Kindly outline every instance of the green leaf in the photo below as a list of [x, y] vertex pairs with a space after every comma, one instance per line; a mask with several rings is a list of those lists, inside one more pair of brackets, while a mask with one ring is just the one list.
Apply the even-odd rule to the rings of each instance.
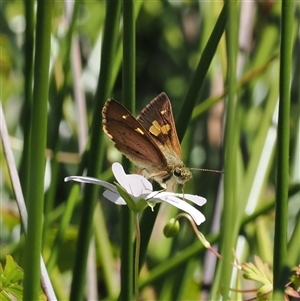
[[17, 282], [23, 280], [24, 275], [23, 270], [19, 267], [15, 261], [14, 261], [12, 256], [7, 254], [6, 257], [6, 264], [3, 270], [2, 266], [1, 264], [0, 287], [0, 299], [3, 300], [11, 300], [13, 295], [17, 300], [21, 300], [23, 295], [23, 287], [18, 284]]
[[11, 283], [15, 283], [21, 280], [23, 280], [24, 274], [23, 270], [19, 267], [15, 261], [14, 261], [12, 256], [7, 254], [6, 257], [6, 264], [3, 272], [3, 276], [7, 277], [10, 281]]
[[13, 284], [17, 282], [18, 281], [22, 280], [24, 275], [23, 271], [16, 263], [10, 255], [6, 255], [6, 264], [3, 270], [2, 265], [1, 266], [1, 279], [0, 286], [1, 284], [1, 289], [4, 289], [11, 284]]
[[[24, 276], [23, 269], [16, 263], [11, 255], [7, 254], [6, 257], [6, 264], [4, 269], [0, 263], [0, 301], [22, 300], [23, 298], [23, 286], [17, 283], [23, 280]], [[39, 301], [46, 301], [47, 299], [46, 295], [40, 291], [39, 296]]]

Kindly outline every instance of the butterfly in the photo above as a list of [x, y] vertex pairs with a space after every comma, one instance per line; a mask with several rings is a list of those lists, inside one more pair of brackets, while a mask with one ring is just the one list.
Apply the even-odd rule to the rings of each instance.
[[105, 104], [102, 110], [103, 121], [102, 122], [104, 131], [111, 140], [115, 143], [115, 147], [140, 169], [148, 179], [153, 179], [161, 185], [165, 189], [174, 189], [174, 184], [183, 184], [192, 178], [191, 170], [186, 167], [182, 160], [182, 151], [177, 134], [170, 101], [166, 93], [162, 92], [156, 97], [141, 111], [140, 115], [136, 118], [121, 104], [113, 99], [109, 99]]

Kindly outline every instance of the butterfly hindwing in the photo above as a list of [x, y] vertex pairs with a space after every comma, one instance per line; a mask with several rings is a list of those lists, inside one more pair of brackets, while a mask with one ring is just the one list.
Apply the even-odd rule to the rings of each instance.
[[167, 95], [163, 91], [155, 98], [143, 109], [141, 113], [137, 118], [137, 119], [141, 124], [148, 132], [160, 149], [162, 149], [170, 154], [175, 155], [181, 159], [182, 157], [182, 153], [181, 148], [177, 134], [170, 101]]

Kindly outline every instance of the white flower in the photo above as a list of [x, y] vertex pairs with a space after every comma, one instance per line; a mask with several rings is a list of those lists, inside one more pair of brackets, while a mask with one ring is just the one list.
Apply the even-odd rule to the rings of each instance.
[[149, 205], [151, 206], [158, 202], [166, 202], [182, 210], [191, 215], [198, 226], [205, 221], [205, 217], [201, 212], [182, 199], [185, 199], [191, 201], [199, 206], [206, 204], [206, 199], [199, 196], [188, 194], [175, 193], [163, 191], [154, 191], [151, 183], [147, 179], [140, 175], [134, 174], [126, 174], [121, 164], [119, 163], [113, 163], [112, 168], [113, 173], [117, 181], [116, 185], [91, 177], [75, 176], [66, 177], [64, 181], [75, 181], [77, 182], [94, 184], [102, 186], [107, 189], [103, 192], [103, 196], [112, 202], [118, 205], [128, 205], [130, 209], [136, 212], [143, 210]]

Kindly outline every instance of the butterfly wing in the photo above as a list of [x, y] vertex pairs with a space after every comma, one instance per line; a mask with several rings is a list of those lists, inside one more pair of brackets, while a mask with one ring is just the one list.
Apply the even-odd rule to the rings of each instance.
[[103, 120], [103, 130], [115, 144], [115, 147], [127, 157], [131, 161], [140, 168], [144, 168], [151, 173], [157, 173], [166, 170], [167, 162], [165, 157], [160, 149], [153, 140], [145, 128], [140, 123], [123, 105], [112, 99], [109, 99], [106, 103], [102, 110]]
[[182, 153], [181, 148], [177, 134], [174, 120], [172, 110], [171, 103], [167, 95], [163, 91], [155, 98], [143, 109], [141, 113], [137, 118], [143, 127], [148, 130], [148, 132], [160, 149], [168, 153], [181, 159], [182, 157]]

